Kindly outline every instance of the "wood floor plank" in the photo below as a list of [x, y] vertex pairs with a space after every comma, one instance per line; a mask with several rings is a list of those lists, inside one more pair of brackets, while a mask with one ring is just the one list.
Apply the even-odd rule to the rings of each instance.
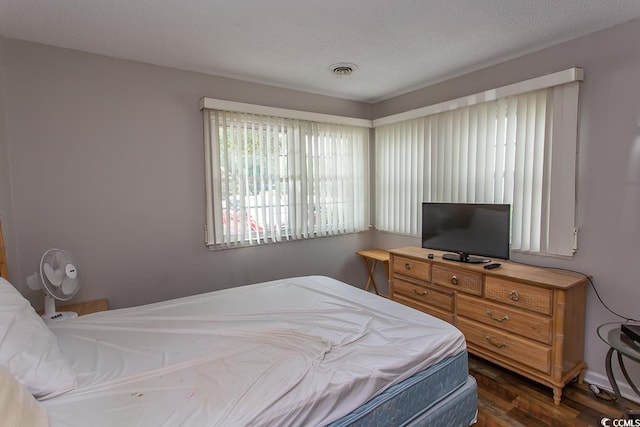
[[[545, 427], [576, 427], [601, 426], [602, 417], [613, 419], [622, 418], [622, 412], [615, 401], [608, 401], [598, 398], [590, 389], [587, 384], [570, 383], [565, 387], [560, 405], [553, 404], [553, 393], [551, 389], [477, 357], [469, 356], [469, 372], [476, 380], [478, 387], [478, 427]], [[633, 402], [625, 401], [629, 409], [640, 409], [640, 405]]]
[[[591, 390], [585, 384], [583, 389], [577, 385], [567, 388], [565, 395], [567, 399], [567, 405], [578, 408], [579, 407], [586, 407], [593, 411], [597, 412], [602, 415], [611, 418], [617, 417], [622, 413], [615, 402], [611, 402], [595, 398]], [[629, 405], [633, 408], [638, 407], [630, 401]]]

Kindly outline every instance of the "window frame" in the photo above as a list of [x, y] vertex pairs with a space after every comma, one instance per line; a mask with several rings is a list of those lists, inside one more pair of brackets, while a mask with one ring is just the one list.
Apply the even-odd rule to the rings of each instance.
[[[512, 249], [516, 251], [548, 256], [571, 257], [577, 251], [576, 200], [576, 183], [577, 143], [579, 123], [579, 83], [584, 80], [584, 73], [581, 68], [576, 67], [495, 89], [381, 118], [372, 121], [376, 131], [380, 128], [386, 126], [448, 112], [527, 93], [547, 89], [553, 91], [553, 114], [549, 119], [548, 133], [551, 137], [545, 145], [545, 159], [552, 159], [545, 171], [544, 183], [554, 183], [544, 195], [541, 240], [542, 247], [537, 251]], [[416, 236], [419, 231], [403, 232], [385, 229], [385, 231]], [[378, 168], [378, 152], [381, 141], [376, 138], [376, 150], [374, 156]], [[380, 199], [374, 195], [376, 206], [376, 217], [380, 212]], [[413, 178], [424, 180], [426, 176], [423, 171], [423, 176]], [[384, 212], [383, 222], [388, 218], [388, 213]], [[382, 171], [376, 169], [375, 173], [378, 177]]]
[[[263, 106], [209, 98], [201, 98], [200, 106], [203, 116], [203, 126], [205, 165], [205, 190], [206, 194], [205, 243], [210, 249], [220, 249], [236, 247], [253, 246], [257, 244], [268, 244], [282, 241], [322, 237], [326, 235], [335, 235], [368, 230], [370, 225], [369, 214], [369, 153], [371, 120], [363, 119]], [[225, 232], [221, 219], [217, 220], [218, 216], [223, 214], [222, 178], [220, 160], [220, 148], [214, 141], [219, 137], [213, 134], [218, 129], [213, 130], [211, 115], [212, 111], [224, 111], [230, 114], [245, 114], [249, 116], [266, 117], [303, 122], [310, 125], [316, 124], [321, 130], [328, 126], [352, 131], [359, 142], [359, 161], [362, 165], [362, 179], [359, 185], [364, 185], [364, 189], [358, 192], [365, 197], [361, 210], [357, 207], [355, 212], [363, 217], [356, 225], [356, 231], [337, 232], [333, 230], [325, 234], [312, 229], [302, 235], [298, 229], [289, 231], [283, 239], [263, 238], [256, 238], [249, 232], [245, 239], [238, 238], [232, 243], [223, 237]], [[288, 204], [282, 206], [291, 214], [292, 204], [299, 203], [288, 198]], [[319, 135], [306, 133], [304, 138], [317, 138]], [[309, 142], [305, 139], [302, 144], [306, 146]], [[298, 162], [305, 162], [304, 158]], [[288, 177], [292, 176], [289, 170]], [[326, 176], [319, 179], [328, 179]]]
[[[552, 143], [545, 147], [554, 164], [547, 172], [544, 179], [555, 183], [544, 199], [545, 209], [552, 209], [556, 206], [562, 206], [562, 215], [554, 216], [547, 215], [546, 247], [536, 254], [552, 256], [570, 257], [577, 249], [576, 201], [577, 159], [577, 145], [579, 122], [579, 83], [584, 80], [584, 71], [579, 66], [463, 97], [371, 120], [243, 103], [204, 97], [199, 102], [204, 117], [206, 190], [206, 211], [205, 240], [210, 248], [216, 246], [213, 236], [221, 231], [214, 229], [214, 212], [221, 209], [221, 202], [212, 199], [213, 183], [220, 180], [220, 171], [213, 170], [211, 160], [213, 155], [219, 155], [207, 142], [207, 135], [211, 133], [210, 124], [206, 117], [206, 111], [216, 109], [340, 124], [345, 124], [373, 129], [386, 125], [481, 103], [546, 88], [553, 88], [554, 105], [550, 131], [553, 136]], [[366, 177], [368, 181], [367, 192], [369, 202], [366, 207], [367, 213], [377, 211], [378, 200], [373, 192], [376, 173], [375, 166], [377, 161], [375, 151], [371, 150], [369, 156], [370, 170]], [[374, 136], [370, 138], [369, 144], [378, 144]], [[376, 227], [376, 219], [374, 214], [370, 225]]]

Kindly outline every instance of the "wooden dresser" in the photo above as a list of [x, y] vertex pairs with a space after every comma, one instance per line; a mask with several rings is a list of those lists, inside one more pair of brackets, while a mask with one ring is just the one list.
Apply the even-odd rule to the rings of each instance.
[[[444, 252], [413, 247], [390, 250], [390, 297], [394, 300], [442, 319], [457, 326], [465, 336], [469, 352], [479, 356], [552, 388], [555, 404], [560, 405], [563, 387], [576, 377], [582, 382], [586, 365], [583, 360], [584, 342], [584, 320], [587, 277], [581, 274], [526, 265], [505, 261], [499, 261], [502, 265], [497, 269], [485, 270], [481, 264], [469, 264], [441, 259]], [[427, 257], [431, 252], [433, 259]]]

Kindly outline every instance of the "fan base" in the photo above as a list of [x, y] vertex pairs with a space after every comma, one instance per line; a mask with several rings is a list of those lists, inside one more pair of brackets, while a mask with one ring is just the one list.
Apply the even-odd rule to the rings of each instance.
[[46, 314], [41, 316], [46, 323], [53, 323], [62, 321], [77, 317], [79, 316], [76, 312], [72, 312], [66, 311], [68, 312], [56, 312], [51, 315], [46, 315]]

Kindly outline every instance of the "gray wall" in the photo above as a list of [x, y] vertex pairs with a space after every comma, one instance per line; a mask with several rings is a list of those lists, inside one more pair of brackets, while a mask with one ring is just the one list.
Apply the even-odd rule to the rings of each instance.
[[323, 274], [362, 286], [367, 274], [354, 250], [370, 247], [370, 233], [277, 244], [272, 246], [210, 252], [204, 245], [204, 175], [202, 127], [199, 99], [203, 96], [358, 117], [369, 117], [371, 108], [366, 104], [231, 80], [8, 39], [2, 41], [3, 51], [7, 131], [0, 145], [3, 194], [1, 212], [12, 209], [4, 196], [6, 152], [10, 153], [14, 221], [8, 220], [5, 229], [15, 228], [15, 237], [9, 234], [6, 240], [17, 243], [17, 253], [8, 258], [12, 282], [40, 307], [42, 294], [24, 287], [24, 279], [34, 271], [44, 250], [53, 247], [65, 248], [75, 255], [83, 276], [83, 286], [75, 301], [106, 297], [115, 308], [294, 275]]
[[[640, 20], [597, 33], [424, 89], [400, 96], [374, 105], [374, 117], [379, 117], [482, 91], [575, 66], [584, 67], [585, 80], [581, 88], [581, 118], [579, 146], [579, 164], [577, 214], [580, 229], [579, 250], [571, 261], [513, 254], [515, 260], [539, 265], [554, 266], [576, 270], [593, 276], [596, 287], [608, 306], [625, 316], [639, 318], [640, 286], [638, 264], [640, 256], [640, 79]], [[591, 288], [588, 293], [585, 356], [590, 372], [588, 379], [605, 385], [604, 362], [607, 347], [596, 335], [597, 326], [603, 322], [617, 320], [598, 300]], [[385, 248], [420, 244], [419, 239], [406, 238], [378, 232], [373, 245]]]
[[6, 85], [3, 77], [5, 68], [2, 44], [0, 42], [0, 220], [2, 223], [3, 232], [8, 262], [12, 265], [17, 265], [16, 242], [14, 230], [13, 210], [10, 167], [6, 129], [5, 90]]

